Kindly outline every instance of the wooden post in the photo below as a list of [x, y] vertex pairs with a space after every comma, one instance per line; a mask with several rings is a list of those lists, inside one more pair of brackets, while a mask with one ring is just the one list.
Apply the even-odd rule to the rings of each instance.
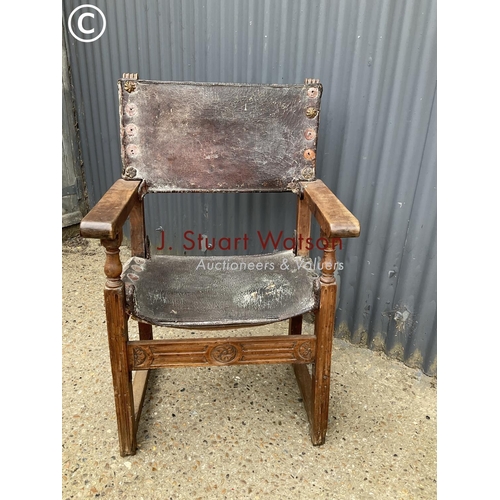
[[121, 456], [133, 455], [136, 451], [136, 431], [134, 409], [134, 403], [131, 372], [128, 366], [127, 353], [128, 331], [127, 322], [128, 318], [125, 309], [125, 298], [124, 285], [120, 278], [122, 270], [119, 254], [119, 249], [122, 239], [121, 230], [117, 237], [111, 240], [100, 240], [106, 251], [106, 261], [104, 269], [107, 279], [104, 291], [109, 346], [115, 401]]
[[[295, 254], [301, 256], [308, 256], [309, 252], [306, 248], [305, 240], [310, 236], [311, 222], [311, 211], [305, 199], [299, 196], [297, 200], [296, 232], [296, 241]], [[289, 335], [300, 335], [302, 332], [302, 315], [293, 317], [289, 320]]]
[[300, 256], [309, 256], [309, 251], [306, 247], [306, 240], [310, 237], [311, 225], [311, 212], [307, 202], [304, 198], [299, 197], [297, 203], [297, 211], [296, 228], [297, 232], [296, 239], [296, 254]]
[[147, 241], [145, 228], [144, 209], [144, 205], [143, 200], [139, 199], [135, 203], [131, 210], [129, 217], [130, 223], [131, 245], [131, 252], [132, 256], [136, 256], [146, 258], [147, 248]]
[[[297, 200], [296, 231], [296, 241], [295, 254], [301, 256], [306, 257], [310, 254], [306, 247], [306, 239], [310, 237], [311, 225], [311, 211], [304, 197], [299, 196]], [[294, 373], [300, 390], [309, 421], [312, 422], [312, 392], [311, 390], [312, 382], [307, 365], [294, 363], [293, 366]], [[302, 335], [303, 318], [302, 315], [293, 317], [289, 321], [289, 335]]]
[[[148, 248], [147, 250], [147, 240], [145, 228], [144, 207], [143, 199], [139, 199], [135, 204], [131, 211], [129, 218], [130, 218], [131, 246], [131, 255], [147, 259]], [[152, 325], [145, 323], [139, 322], [139, 336], [140, 340], [153, 340]]]
[[312, 381], [312, 407], [311, 440], [314, 445], [320, 445], [324, 443], [327, 431], [330, 388], [330, 373], [335, 315], [337, 285], [334, 274], [336, 260], [335, 251], [335, 246], [332, 242], [332, 238], [328, 238], [322, 231], [321, 235], [328, 243], [324, 251], [321, 263], [322, 271], [320, 279], [320, 304], [315, 316], [315, 333], [317, 340], [316, 360], [313, 366]]
[[[148, 241], [145, 228], [144, 203], [142, 198], [139, 197], [132, 209], [129, 217], [130, 223], [131, 245], [131, 255], [143, 258], [148, 258], [149, 254]], [[150, 371], [149, 370], [135, 372], [132, 383], [133, 389], [135, 424], [135, 435], [136, 435], [145, 397]], [[152, 325], [138, 321], [139, 337], [140, 340], [153, 340], [153, 335]]]

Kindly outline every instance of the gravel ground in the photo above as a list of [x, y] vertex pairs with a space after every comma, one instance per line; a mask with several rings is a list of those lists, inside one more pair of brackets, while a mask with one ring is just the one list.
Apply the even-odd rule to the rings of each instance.
[[[436, 499], [436, 380], [381, 354], [336, 339], [334, 343], [329, 429], [325, 445], [314, 448], [309, 441], [307, 418], [291, 367], [286, 365], [158, 370], [151, 375], [138, 434], [138, 451], [135, 456], [123, 458], [119, 455], [102, 295], [104, 251], [97, 243], [76, 237], [63, 242], [63, 407], [62, 498], [154, 499], [244, 499], [248, 498], [287, 499]], [[255, 334], [285, 333], [287, 324], [280, 323], [253, 329]], [[155, 336], [192, 336], [192, 331], [155, 329]], [[131, 322], [131, 338], [137, 337], [136, 324]], [[238, 330], [221, 335], [248, 334], [248, 330]], [[129, 257], [128, 249], [122, 248], [123, 260]]]

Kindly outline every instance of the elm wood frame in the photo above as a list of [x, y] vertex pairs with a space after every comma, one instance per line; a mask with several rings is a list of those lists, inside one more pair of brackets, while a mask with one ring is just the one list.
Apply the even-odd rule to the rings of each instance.
[[[139, 194], [140, 182], [119, 179], [82, 221], [80, 229], [82, 236], [99, 238], [106, 251], [105, 273], [107, 278], [104, 292], [110, 353], [121, 456], [133, 455], [136, 451], [136, 434], [150, 369], [179, 366], [224, 366], [238, 364], [292, 363], [310, 423], [311, 440], [314, 445], [324, 444], [327, 429], [330, 386], [330, 372], [337, 285], [334, 277], [335, 247], [331, 238], [354, 237], [359, 234], [359, 223], [325, 185], [318, 180], [302, 184], [297, 204], [297, 235], [310, 236], [311, 214], [315, 216], [321, 226], [321, 236], [327, 238], [329, 244], [323, 252], [319, 307], [315, 315], [314, 335], [302, 335], [302, 315], [289, 319], [289, 335], [282, 337], [248, 337], [175, 340], [153, 340], [152, 325], [139, 322], [139, 341], [129, 341], [124, 285], [120, 278], [122, 267], [119, 255], [119, 248], [122, 241], [122, 227], [126, 219], [130, 217], [132, 256], [146, 257], [149, 251], [145, 231], [143, 202]], [[213, 355], [216, 346], [234, 346], [236, 353], [221, 358]], [[297, 254], [307, 255], [307, 250], [297, 248]], [[306, 365], [312, 363], [312, 376]], [[136, 371], [133, 380], [131, 371]]]

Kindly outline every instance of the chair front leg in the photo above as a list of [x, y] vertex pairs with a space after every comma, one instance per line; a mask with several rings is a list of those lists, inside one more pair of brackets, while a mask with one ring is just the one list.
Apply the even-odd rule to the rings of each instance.
[[120, 278], [122, 270], [119, 254], [119, 249], [122, 239], [121, 232], [114, 240], [100, 240], [106, 251], [105, 272], [107, 279], [104, 291], [108, 336], [115, 401], [121, 456], [134, 455], [136, 451], [136, 431], [134, 409], [134, 403], [132, 383], [132, 374], [129, 369], [127, 357], [128, 327], [128, 316], [125, 309], [125, 294], [124, 285]]
[[324, 237], [328, 244], [324, 250], [323, 257], [321, 263], [322, 273], [320, 279], [320, 304], [315, 316], [315, 334], [317, 341], [316, 359], [312, 371], [312, 391], [311, 440], [314, 445], [324, 444], [327, 430], [330, 390], [330, 374], [335, 315], [337, 285], [334, 274], [336, 260], [335, 251], [335, 244], [331, 244], [333, 239]]

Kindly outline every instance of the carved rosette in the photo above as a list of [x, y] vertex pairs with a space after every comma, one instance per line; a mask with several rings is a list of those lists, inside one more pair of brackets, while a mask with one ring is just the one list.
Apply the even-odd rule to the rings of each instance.
[[134, 347], [133, 352], [134, 362], [134, 366], [138, 367], [144, 364], [148, 357], [146, 352], [143, 348], [139, 347]]
[[312, 361], [313, 357], [313, 353], [312, 346], [310, 341], [306, 341], [306, 342], [301, 343], [298, 347], [297, 351], [298, 357], [305, 361]]
[[213, 348], [210, 353], [210, 358], [217, 363], [224, 364], [228, 364], [234, 361], [239, 358], [239, 350], [235, 345], [231, 344], [222, 344]]

